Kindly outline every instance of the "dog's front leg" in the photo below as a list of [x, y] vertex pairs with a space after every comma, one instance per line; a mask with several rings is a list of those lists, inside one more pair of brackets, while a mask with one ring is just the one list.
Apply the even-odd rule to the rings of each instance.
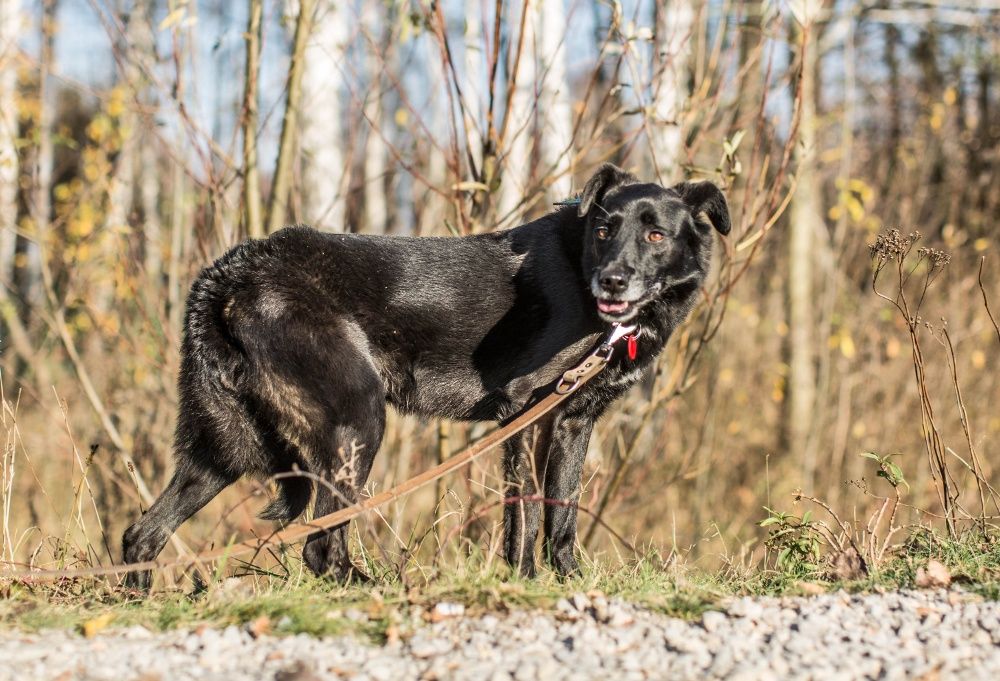
[[552, 428], [551, 419], [545, 418], [507, 441], [504, 464], [505, 483], [504, 534], [504, 554], [508, 563], [526, 577], [533, 577], [535, 573], [534, 549], [539, 526], [541, 502], [535, 498], [542, 487], [541, 475], [544, 470], [544, 459], [548, 451]]
[[582, 469], [594, 423], [590, 418], [564, 417], [559, 419], [552, 433], [548, 456], [544, 470], [544, 492], [547, 502], [545, 506], [545, 550], [547, 559], [559, 575], [568, 576], [578, 573], [579, 567], [574, 552], [577, 533], [577, 503], [579, 496]]

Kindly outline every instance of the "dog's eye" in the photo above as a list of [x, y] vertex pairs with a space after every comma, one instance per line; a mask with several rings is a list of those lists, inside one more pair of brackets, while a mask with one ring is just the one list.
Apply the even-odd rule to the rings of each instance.
[[652, 230], [646, 234], [646, 240], [651, 243], [661, 242], [665, 237], [665, 235], [663, 232], [656, 230]]
[[596, 238], [600, 240], [604, 240], [609, 237], [610, 233], [609, 229], [606, 227], [600, 226], [602, 227], [597, 227], [594, 231]]

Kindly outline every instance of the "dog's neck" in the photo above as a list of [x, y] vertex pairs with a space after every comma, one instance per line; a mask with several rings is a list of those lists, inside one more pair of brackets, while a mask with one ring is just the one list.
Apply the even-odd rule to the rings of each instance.
[[699, 287], [693, 282], [683, 282], [667, 288], [658, 296], [645, 305], [633, 322], [638, 324], [642, 330], [644, 346], [653, 347], [658, 354], [673, 332], [684, 320], [694, 305]]

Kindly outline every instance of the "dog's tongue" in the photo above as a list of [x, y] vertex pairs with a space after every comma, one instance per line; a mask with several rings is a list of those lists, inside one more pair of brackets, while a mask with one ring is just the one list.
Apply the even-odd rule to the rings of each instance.
[[624, 311], [628, 308], [629, 304], [627, 301], [619, 302], [598, 299], [597, 303], [599, 311], [606, 313], [619, 313]]

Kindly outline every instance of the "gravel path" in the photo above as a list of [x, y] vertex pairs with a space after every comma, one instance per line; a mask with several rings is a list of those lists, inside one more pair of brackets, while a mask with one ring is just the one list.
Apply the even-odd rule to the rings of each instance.
[[1000, 679], [1000, 604], [958, 591], [916, 591], [860, 596], [838, 593], [807, 598], [741, 598], [726, 603], [726, 612], [709, 612], [695, 623], [669, 618], [597, 594], [561, 601], [554, 612], [519, 611], [503, 615], [465, 616], [458, 605], [439, 604], [433, 613], [436, 622], [416, 625], [410, 633], [379, 647], [347, 636], [331, 638], [252, 636], [251, 627], [153, 633], [141, 628], [106, 630], [89, 639], [59, 630], [36, 634], [0, 633], [0, 679], [155, 681], [182, 679], [264, 679], [280, 681], [315, 681], [319, 679], [595, 679], [860, 679]]

